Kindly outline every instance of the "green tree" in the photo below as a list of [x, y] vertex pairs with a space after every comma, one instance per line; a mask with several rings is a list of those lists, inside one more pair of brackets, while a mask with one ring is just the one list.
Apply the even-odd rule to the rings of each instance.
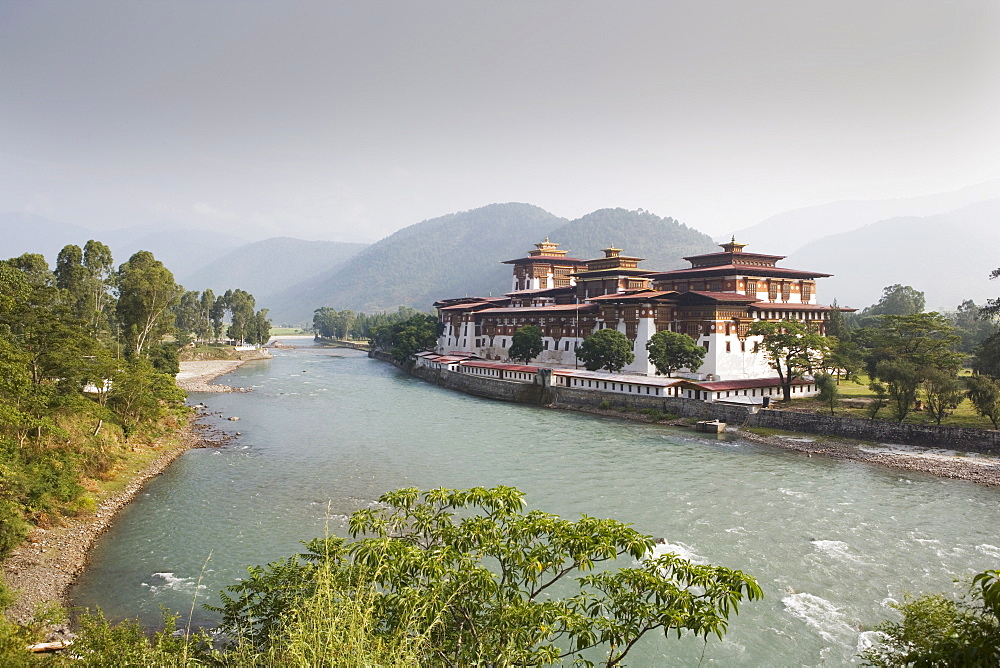
[[1000, 381], [990, 377], [981, 375], [975, 375], [965, 379], [967, 388], [967, 395], [975, 410], [980, 416], [988, 418], [992, 422], [994, 429], [998, 429], [998, 421], [1000, 421]]
[[576, 356], [585, 363], [586, 370], [595, 371], [603, 368], [611, 372], [617, 372], [634, 361], [634, 356], [632, 342], [622, 333], [614, 329], [602, 329], [595, 332], [584, 340], [576, 349]]
[[828, 321], [826, 324], [825, 335], [829, 337], [836, 338], [841, 341], [846, 341], [850, 340], [850, 332], [843, 312], [836, 299], [832, 303]]
[[198, 340], [203, 341], [208, 341], [212, 336], [213, 329], [212, 320], [212, 313], [215, 302], [215, 297], [214, 293], [211, 289], [207, 289], [201, 293], [199, 301], [199, 311], [195, 334]]
[[324, 338], [330, 338], [336, 335], [336, 323], [338, 312], [334, 309], [330, 307], [322, 307], [314, 311], [313, 320], [313, 328], [317, 335]]
[[937, 312], [906, 315], [885, 315], [877, 317], [877, 326], [855, 330], [854, 339], [862, 346], [866, 369], [869, 376], [877, 375], [875, 369], [881, 361], [905, 361], [920, 369], [939, 369], [957, 371], [964, 357], [953, 350], [960, 339], [946, 318]]
[[937, 369], [924, 370], [924, 378], [923, 387], [928, 411], [935, 420], [937, 424], [941, 424], [942, 419], [958, 406], [964, 398], [966, 393], [966, 387], [954, 372]]
[[93, 295], [88, 284], [88, 272], [83, 263], [83, 252], [79, 246], [73, 245], [67, 245], [58, 254], [54, 273], [57, 287], [66, 291], [68, 303], [74, 316], [85, 321], [89, 321], [94, 310]]
[[118, 418], [127, 439], [146, 426], [163, 416], [166, 410], [173, 406], [179, 406], [186, 394], [177, 387], [172, 376], [158, 371], [146, 357], [136, 357], [122, 362], [112, 379], [112, 385], [108, 399], [108, 405]]
[[95, 240], [90, 240], [84, 245], [83, 256], [83, 264], [87, 271], [87, 284], [92, 295], [89, 302], [94, 308], [89, 321], [93, 333], [100, 333], [112, 309], [113, 301], [111, 293], [115, 286], [117, 277], [114, 267], [112, 254], [107, 245]]
[[885, 384], [877, 379], [871, 379], [868, 386], [874, 396], [869, 403], [866, 410], [869, 418], [873, 420], [877, 417], [880, 411], [888, 405], [889, 394]]
[[200, 325], [201, 321], [202, 306], [200, 293], [196, 291], [186, 291], [181, 294], [179, 302], [174, 308], [176, 337], [179, 344], [184, 345], [188, 344]]
[[785, 402], [791, 400], [791, 388], [793, 381], [822, 366], [822, 360], [829, 348], [829, 342], [813, 327], [799, 320], [785, 320], [780, 322], [758, 322], [749, 329], [749, 336], [760, 336], [761, 340], [755, 344], [755, 350], [764, 353], [770, 367], [777, 371]]
[[[425, 641], [423, 665], [548, 665], [603, 653], [605, 666], [619, 666], [636, 642], [646, 634], [723, 636], [741, 601], [761, 599], [762, 591], [752, 577], [723, 567], [693, 564], [673, 554], [651, 557], [652, 539], [617, 521], [583, 516], [575, 522], [536, 510], [525, 512], [523, 494], [511, 487], [462, 489], [401, 489], [381, 496], [379, 507], [355, 511], [349, 522], [352, 544], [336, 536], [312, 541], [306, 554], [250, 569], [250, 576], [222, 593], [223, 630], [232, 637], [260, 648], [286, 644], [285, 625], [316, 592], [323, 573], [331, 573], [334, 590], [328, 598], [364, 595], [372, 610], [372, 643], [397, 636], [401, 625], [411, 626]], [[635, 565], [613, 568], [618, 561], [639, 560]]]
[[673, 372], [682, 368], [686, 368], [694, 372], [700, 367], [707, 351], [696, 343], [694, 339], [684, 334], [664, 330], [652, 335], [646, 345], [650, 361], [656, 368], [657, 374], [671, 376]]
[[377, 349], [389, 352], [395, 360], [401, 363], [405, 363], [418, 352], [432, 349], [436, 346], [438, 334], [438, 322], [434, 315], [426, 314], [416, 314], [401, 322], [376, 326], [371, 333], [371, 339], [373, 346]]
[[893, 417], [902, 422], [912, 409], [916, 398], [917, 392], [924, 377], [924, 373], [913, 364], [903, 359], [885, 360], [878, 363], [875, 372], [875, 376], [884, 383], [891, 402]]
[[924, 293], [913, 288], [914, 287], [897, 284], [883, 288], [882, 296], [877, 304], [868, 307], [862, 311], [862, 317], [884, 315], [910, 315], [923, 312], [926, 303]]
[[887, 621], [877, 627], [882, 641], [862, 652], [861, 657], [874, 666], [885, 667], [924, 666], [995, 666], [1000, 664], [1000, 571], [988, 570], [974, 576], [967, 595], [956, 600], [941, 594], [924, 595], [916, 598], [908, 596], [904, 602], [892, 605], [903, 614], [900, 622]]
[[830, 409], [831, 415], [835, 415], [835, 407], [838, 401], [839, 390], [836, 381], [833, 376], [827, 373], [816, 374], [815, 381], [819, 391], [817, 397], [820, 402], [828, 405]]
[[141, 355], [150, 343], [159, 341], [161, 337], [172, 330], [174, 317], [171, 310], [178, 302], [183, 289], [175, 283], [172, 273], [148, 251], [139, 251], [119, 268], [117, 285], [119, 293], [116, 311], [127, 348], [134, 354]]
[[987, 317], [983, 314], [982, 309], [971, 300], [966, 300], [957, 306], [956, 312], [945, 314], [956, 333], [961, 337], [956, 347], [958, 351], [967, 354], [972, 354], [981, 343], [997, 332], [997, 326]]
[[861, 349], [855, 341], [850, 339], [841, 339], [831, 336], [827, 337], [830, 348], [823, 362], [823, 367], [836, 375], [836, 384], [840, 383], [842, 376], [850, 380], [856, 380], [863, 366], [863, 354]]
[[217, 341], [222, 337], [225, 315], [227, 307], [226, 300], [226, 295], [221, 295], [217, 297], [212, 305], [210, 315], [212, 330], [215, 341]]
[[255, 315], [255, 299], [251, 294], [241, 289], [227, 290], [224, 296], [226, 305], [230, 315], [230, 325], [227, 331], [227, 336], [234, 341], [245, 342], [253, 327]]
[[269, 311], [268, 309], [261, 309], [255, 314], [250, 327], [250, 332], [248, 340], [251, 344], [258, 345], [263, 345], [267, 343], [270, 337], [271, 321], [267, 316]]
[[533, 325], [526, 325], [521, 327], [514, 333], [508, 355], [509, 359], [515, 361], [520, 361], [525, 364], [540, 355], [543, 350], [542, 330], [538, 327]]

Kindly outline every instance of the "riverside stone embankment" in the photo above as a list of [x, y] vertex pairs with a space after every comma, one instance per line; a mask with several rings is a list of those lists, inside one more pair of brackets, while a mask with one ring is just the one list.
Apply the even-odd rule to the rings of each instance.
[[[400, 366], [415, 376], [447, 388], [486, 398], [586, 412], [648, 422], [649, 418], [638, 411], [652, 409], [689, 419], [722, 421], [738, 430], [741, 438], [802, 452], [920, 472], [1000, 486], [1000, 431], [927, 425], [902, 424], [889, 420], [867, 420], [775, 409], [763, 409], [751, 414], [746, 407], [679, 398], [632, 395], [596, 390], [582, 390], [549, 385], [539, 375], [534, 383], [521, 383], [416, 366]], [[815, 438], [759, 434], [745, 430], [748, 426], [819, 436]], [[396, 364], [389, 356], [372, 352], [373, 357]], [[684, 421], [673, 421], [674, 426], [688, 426]]]

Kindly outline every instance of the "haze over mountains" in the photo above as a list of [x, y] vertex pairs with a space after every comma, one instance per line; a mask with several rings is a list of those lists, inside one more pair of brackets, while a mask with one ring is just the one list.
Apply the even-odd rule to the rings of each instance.
[[[177, 281], [192, 290], [242, 288], [256, 295], [259, 307], [269, 308], [275, 323], [310, 323], [313, 310], [322, 306], [361, 311], [393, 310], [403, 305], [427, 310], [434, 300], [447, 297], [500, 295], [510, 289], [511, 267], [500, 262], [522, 256], [546, 236], [579, 259], [598, 257], [611, 244], [643, 259], [642, 268], [664, 270], [688, 266], [682, 257], [717, 250], [710, 237], [677, 221], [642, 210], [602, 209], [571, 221], [527, 203], [494, 204], [415, 223], [371, 245], [295, 239], [280, 237], [249, 243], [237, 236], [163, 225], [99, 232], [29, 214], [0, 213], [0, 258], [40, 251], [53, 266], [58, 251], [67, 244], [97, 238], [110, 246], [118, 265], [139, 249], [151, 250], [174, 273]], [[861, 308], [877, 301], [884, 286], [901, 282], [926, 293], [928, 309], [952, 310], [965, 298], [981, 303], [1000, 294], [1000, 284], [989, 282], [988, 275], [1000, 262], [1000, 180], [954, 192], [917, 198], [863, 202], [839, 202], [785, 212], [734, 234], [750, 251], [789, 256], [781, 265], [835, 274], [819, 284], [820, 301]]]
[[772, 254], [789, 255], [798, 249], [822, 237], [848, 232], [882, 220], [904, 216], [919, 217], [936, 215], [962, 208], [975, 203], [1000, 197], [1000, 180], [992, 180], [954, 191], [914, 197], [879, 200], [847, 200], [791, 210], [774, 215], [752, 226], [736, 230], [734, 235], [741, 240], [751, 240], [758, 251]]

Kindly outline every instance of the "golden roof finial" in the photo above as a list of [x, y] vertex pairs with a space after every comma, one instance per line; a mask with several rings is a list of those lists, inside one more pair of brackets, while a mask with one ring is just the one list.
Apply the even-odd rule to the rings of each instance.
[[735, 235], [732, 235], [731, 242], [724, 244], [720, 244], [724, 251], [728, 253], [740, 253], [747, 244], [735, 242]]

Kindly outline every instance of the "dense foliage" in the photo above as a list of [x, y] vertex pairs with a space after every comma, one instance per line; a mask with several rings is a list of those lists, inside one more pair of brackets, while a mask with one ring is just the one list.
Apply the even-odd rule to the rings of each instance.
[[657, 374], [671, 376], [673, 372], [683, 368], [697, 370], [701, 365], [707, 351], [688, 335], [664, 330], [652, 335], [646, 345], [650, 362], [655, 366]]
[[47, 525], [57, 521], [60, 514], [77, 513], [93, 506], [85, 491], [85, 479], [103, 477], [140, 440], [179, 417], [184, 395], [173, 380], [178, 370], [177, 345], [163, 337], [178, 333], [177, 326], [203, 335], [213, 330], [208, 321], [214, 297], [185, 292], [175, 282], [170, 271], [146, 251], [139, 251], [116, 269], [108, 247], [92, 239], [82, 248], [68, 244], [58, 255], [54, 272], [41, 255], [27, 254], [0, 262], [0, 559], [22, 540], [31, 524]]
[[400, 307], [394, 312], [358, 313], [349, 309], [338, 311], [331, 307], [322, 307], [315, 310], [313, 316], [313, 330], [318, 337], [333, 339], [371, 339], [373, 329], [380, 327], [397, 324], [421, 313], [415, 309], [407, 307]]
[[[546, 665], [566, 660], [601, 657], [606, 665], [618, 665], [640, 638], [648, 634], [722, 636], [741, 601], [759, 599], [763, 594], [752, 577], [723, 567], [693, 564], [675, 555], [650, 556], [653, 540], [618, 521], [584, 516], [573, 522], [538, 510], [525, 512], [523, 495], [512, 487], [460, 489], [398, 490], [382, 496], [378, 507], [357, 511], [350, 519], [351, 542], [335, 537], [313, 540], [307, 553], [250, 569], [249, 576], [223, 593], [224, 632], [260, 653], [294, 644], [301, 634], [300, 621], [318, 606], [330, 620], [326, 624], [333, 630], [346, 603], [360, 602], [367, 613], [365, 647], [407, 646], [421, 665]], [[349, 648], [321, 640], [313, 654], [325, 664]], [[640, 560], [634, 565], [618, 568], [619, 557]]]
[[632, 343], [626, 335], [614, 329], [603, 329], [595, 332], [584, 340], [576, 349], [577, 356], [591, 372], [604, 369], [616, 373], [635, 360]]
[[589, 259], [603, 256], [602, 250], [610, 245], [623, 249], [624, 254], [646, 258], [641, 267], [657, 270], [677, 269], [689, 266], [683, 257], [719, 251], [718, 247], [708, 235], [688, 227], [670, 217], [663, 218], [643, 209], [629, 210], [620, 208], [598, 210], [583, 216], [549, 232], [551, 239], [570, 251], [570, 256], [582, 259]]
[[397, 362], [404, 363], [410, 360], [414, 354], [426, 350], [431, 350], [436, 346], [439, 333], [439, 324], [435, 316], [428, 314], [416, 314], [403, 321], [374, 327], [371, 332], [371, 343], [374, 348], [389, 353]]
[[784, 398], [787, 402], [791, 397], [791, 387], [794, 380], [823, 367], [823, 357], [830, 347], [827, 338], [819, 334], [815, 327], [799, 320], [786, 320], [777, 323], [762, 321], [753, 325], [749, 331], [750, 336], [762, 336], [761, 340], [757, 343], [757, 350], [764, 354], [770, 366], [777, 371]]
[[925, 666], [995, 666], [1000, 664], [1000, 571], [988, 570], [975, 576], [966, 595], [956, 600], [941, 594], [924, 595], [916, 598], [909, 597], [902, 603], [893, 605], [902, 615], [901, 621], [887, 621], [879, 626], [881, 641], [863, 652], [861, 657], [872, 665], [882, 667]]
[[539, 327], [532, 325], [525, 325], [516, 330], [512, 338], [511, 346], [508, 352], [508, 356], [510, 360], [522, 362], [526, 364], [531, 360], [540, 355], [543, 350], [543, 343], [542, 332]]

